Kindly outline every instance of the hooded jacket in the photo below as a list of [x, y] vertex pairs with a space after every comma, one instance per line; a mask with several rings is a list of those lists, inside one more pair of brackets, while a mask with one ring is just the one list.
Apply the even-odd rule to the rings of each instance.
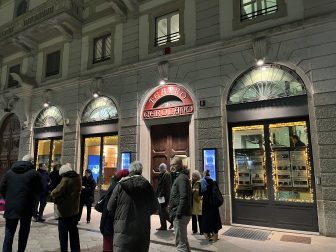
[[80, 176], [74, 171], [69, 171], [63, 174], [62, 173], [62, 178], [60, 184], [51, 192], [51, 196], [54, 198], [57, 209], [60, 217], [69, 217], [77, 215], [79, 211], [79, 206], [80, 194], [82, 185]]
[[111, 197], [108, 203], [107, 209], [114, 218], [114, 227], [113, 250], [115, 252], [144, 252], [149, 250], [150, 236], [150, 216], [157, 211], [158, 205], [153, 189], [149, 182], [143, 177], [139, 175], [134, 175], [134, 176], [123, 178], [114, 189]]
[[175, 180], [171, 190], [169, 205], [170, 207], [170, 216], [171, 220], [174, 220], [176, 216], [191, 216], [191, 206], [192, 200], [191, 187], [188, 175], [188, 170], [184, 169], [177, 171], [177, 177]]
[[0, 186], [0, 194], [2, 194], [6, 201], [6, 207], [4, 217], [8, 219], [24, 218], [28, 218], [32, 216], [34, 212], [35, 206], [39, 197], [41, 190], [41, 180], [32, 163], [27, 161], [16, 161], [12, 167], [5, 175], [2, 180]]

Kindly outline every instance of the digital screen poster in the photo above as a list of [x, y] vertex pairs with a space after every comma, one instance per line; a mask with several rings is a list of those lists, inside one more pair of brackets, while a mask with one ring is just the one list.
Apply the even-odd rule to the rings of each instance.
[[131, 162], [131, 153], [129, 152], [123, 152], [121, 155], [121, 169], [124, 170], [128, 170], [129, 167]]
[[98, 182], [100, 166], [100, 155], [88, 155], [88, 169], [92, 171], [92, 175], [95, 181]]
[[214, 149], [203, 149], [203, 170], [209, 170], [210, 172], [210, 177], [214, 180], [216, 180], [216, 150]]

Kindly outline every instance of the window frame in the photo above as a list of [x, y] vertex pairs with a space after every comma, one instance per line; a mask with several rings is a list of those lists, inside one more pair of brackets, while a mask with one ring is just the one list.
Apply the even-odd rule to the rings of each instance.
[[[49, 80], [61, 78], [63, 73], [63, 59], [64, 45], [63, 43], [59, 43], [48, 47], [44, 48], [41, 50], [43, 53], [42, 72], [41, 81], [44, 82]], [[47, 63], [47, 55], [56, 51], [60, 51], [59, 69], [59, 73], [54, 75], [48, 76], [46, 75]]]
[[[175, 47], [180, 46], [185, 44], [184, 20], [185, 4], [185, 0], [181, 0], [177, 1], [174, 1], [170, 3], [156, 7], [155, 9], [151, 9], [147, 11], [148, 15], [149, 30], [148, 49], [148, 53], [153, 53], [161, 50], [168, 47]], [[157, 27], [156, 22], [158, 18], [163, 17], [173, 13], [179, 13], [179, 34], [180, 36], [178, 41], [172, 42], [168, 42], [164, 44], [159, 46], [155, 46], [155, 43], [157, 35]]]
[[[27, 0], [17, 0], [15, 1], [14, 16], [13, 14], [14, 18], [18, 18], [20, 17], [29, 11], [29, 2], [31, 1]], [[18, 8], [23, 1], [27, 2], [26, 3], [26, 8], [25, 12], [24, 12], [19, 15], [17, 15]]]
[[[168, 44], [173, 44], [177, 43], [180, 39], [181, 38], [180, 31], [180, 12], [177, 10], [155, 18], [155, 31], [154, 46], [157, 47], [163, 47]], [[179, 23], [178, 40], [174, 41], [172, 41], [172, 34], [175, 34], [171, 32], [172, 25], [171, 27], [171, 21], [172, 17], [176, 15], [177, 13], [179, 16]], [[167, 20], [167, 35], [164, 36], [158, 37], [158, 25], [160, 20], [162, 20], [165, 19]], [[165, 43], [161, 45], [159, 43], [159, 39], [161, 38], [165, 38], [166, 40], [166, 42]]]
[[[244, 28], [248, 26], [270, 20], [287, 16], [287, 6], [285, 2], [285, 0], [276, 0], [277, 2], [277, 11], [263, 15], [258, 15], [255, 17], [248, 19], [241, 20], [241, 14], [242, 6], [241, 8], [242, 1], [232, 0], [233, 2], [233, 19], [232, 24], [233, 30], [243, 29]], [[257, 1], [261, 1], [259, 0], [254, 0]]]
[[[8, 89], [9, 87], [9, 89], [13, 88], [17, 88], [19, 84], [17, 80], [16, 82], [11, 76], [10, 73], [11, 73], [10, 69], [14, 67], [19, 66], [19, 73], [20, 73], [22, 69], [22, 64], [20, 63], [16, 63], [18, 64], [13, 64], [9, 66], [8, 67], [8, 76], [6, 84], [6, 88]], [[17, 83], [13, 85], [10, 85], [10, 80], [12, 79], [14, 80], [12, 81]]]
[[[46, 53], [46, 57], [45, 72], [45, 78], [47, 78], [59, 75], [61, 71], [61, 50], [56, 50], [48, 53]], [[49, 72], [48, 69], [48, 61], [49, 63], [48, 57], [53, 54], [57, 54], [55, 53], [59, 53], [58, 62], [59, 60], [58, 65], [58, 69], [56, 73], [56, 70]]]
[[[107, 60], [110, 60], [112, 56], [113, 45], [112, 40], [112, 34], [110, 33], [103, 35], [99, 37], [94, 38], [93, 41], [93, 52], [92, 50], [93, 55], [92, 60], [92, 64], [96, 64]], [[102, 55], [100, 59], [96, 59], [96, 45], [99, 40], [102, 40], [103, 47], [102, 51], [105, 52], [104, 54], [104, 56], [102, 52]], [[110, 47], [111, 45], [110, 51], [110, 55], [107, 56], [106, 53], [106, 41], [107, 41], [110, 36]]]
[[[276, 2], [276, 3], [275, 7], [267, 7], [263, 9], [262, 6], [262, 2], [265, 2], [266, 5], [267, 1], [268, 0], [248, 0], [251, 2], [244, 4], [243, 1], [245, 0], [240, 0], [240, 18], [241, 22], [245, 22], [244, 21], [253, 19], [263, 15], [269, 15], [278, 11], [278, 0], [272, 0]], [[243, 15], [243, 10], [245, 6], [252, 6], [252, 9], [255, 2], [257, 6], [257, 9], [248, 14]], [[251, 17], [247, 17], [250, 15], [251, 15]], [[272, 9], [275, 8], [275, 10]], [[262, 12], [265, 11], [265, 13]], [[270, 9], [272, 10], [267, 10]], [[245, 15], [245, 19], [244, 17]]]

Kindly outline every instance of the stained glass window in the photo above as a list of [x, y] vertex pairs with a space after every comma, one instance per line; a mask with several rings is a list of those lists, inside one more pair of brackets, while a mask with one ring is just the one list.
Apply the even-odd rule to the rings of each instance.
[[93, 100], [88, 104], [84, 110], [82, 117], [82, 122], [91, 122], [108, 120], [115, 119], [118, 117], [117, 109], [113, 101], [110, 99], [106, 97], [100, 97]]
[[229, 95], [228, 104], [234, 104], [258, 101], [287, 97], [302, 95], [306, 95], [306, 90], [300, 77], [293, 71], [285, 66], [268, 64], [263, 66], [254, 68], [243, 74], [236, 80], [231, 89]]
[[51, 106], [42, 110], [37, 117], [35, 123], [35, 128], [40, 128], [47, 127], [58, 126], [63, 125], [63, 117], [60, 110], [55, 106]]

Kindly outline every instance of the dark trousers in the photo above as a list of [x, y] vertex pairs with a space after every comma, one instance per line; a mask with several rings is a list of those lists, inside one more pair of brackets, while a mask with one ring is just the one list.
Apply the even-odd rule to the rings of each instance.
[[92, 203], [90, 203], [80, 202], [79, 211], [78, 217], [78, 221], [80, 221], [81, 218], [84, 205], [87, 207], [87, 215], [86, 220], [89, 221], [91, 220], [91, 211]]
[[192, 229], [193, 233], [196, 233], [198, 229], [197, 228], [197, 223], [198, 221], [198, 225], [199, 227], [200, 233], [203, 233], [202, 222], [202, 215], [192, 215]]
[[[36, 217], [42, 218], [43, 217], [43, 213], [45, 208], [47, 204], [47, 197], [41, 197], [39, 200], [39, 201], [36, 207], [35, 216]], [[39, 204], [39, 208], [38, 206]]]
[[58, 222], [59, 238], [60, 242], [61, 252], [67, 252], [68, 250], [68, 233], [70, 237], [70, 248], [72, 252], [80, 252], [80, 243], [78, 230], [77, 226], [78, 222], [77, 219], [77, 215], [69, 217], [59, 217]]
[[166, 229], [167, 227], [167, 223], [166, 221], [170, 222], [170, 221], [167, 205], [165, 204], [160, 204], [159, 211], [159, 215], [160, 219], [161, 227], [162, 228]]
[[3, 252], [11, 252], [12, 250], [12, 245], [18, 222], [20, 221], [20, 226], [18, 240], [18, 252], [22, 252], [25, 251], [30, 230], [31, 221], [31, 217], [26, 218], [16, 219], [6, 219], [5, 232], [5, 237], [3, 245]]

